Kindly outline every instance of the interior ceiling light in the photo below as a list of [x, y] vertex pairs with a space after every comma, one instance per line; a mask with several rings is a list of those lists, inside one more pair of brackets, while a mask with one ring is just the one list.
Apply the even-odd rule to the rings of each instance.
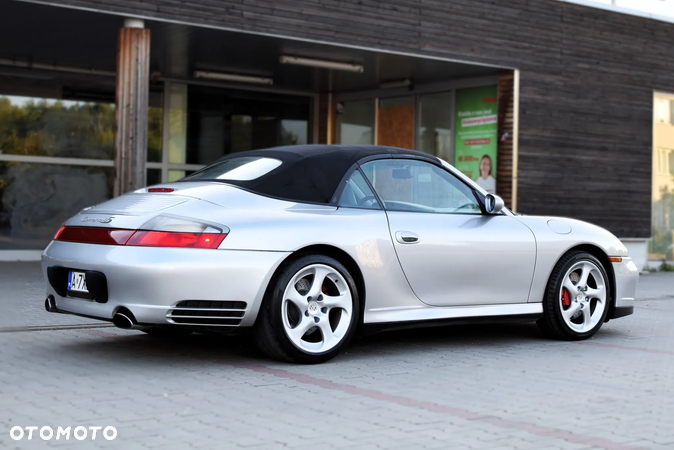
[[284, 64], [290, 64], [306, 66], [319, 68], [339, 70], [354, 72], [363, 72], [365, 67], [361, 64], [356, 64], [332, 61], [299, 57], [286, 55], [280, 56], [280, 62]]
[[411, 86], [411, 80], [409, 79], [403, 79], [399, 80], [394, 80], [382, 82], [378, 86], [383, 89], [396, 88], [400, 88], [407, 87]]
[[229, 81], [233, 82], [252, 83], [268, 85], [273, 85], [273, 79], [269, 77], [264, 77], [229, 73], [225, 73], [205, 71], [194, 71], [194, 77], [207, 79]]
[[95, 75], [110, 76], [116, 76], [116, 71], [110, 71], [94, 69], [93, 68], [89, 69], [51, 64], [38, 63], [30, 61], [26, 61], [0, 58], [0, 66], [7, 66], [19, 68], [43, 70], [65, 72]]

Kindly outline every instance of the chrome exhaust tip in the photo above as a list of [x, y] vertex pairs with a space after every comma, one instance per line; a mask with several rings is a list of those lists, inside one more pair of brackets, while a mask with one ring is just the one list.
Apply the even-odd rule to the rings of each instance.
[[117, 312], [113, 317], [112, 321], [115, 326], [122, 329], [129, 329], [134, 328], [135, 324], [135, 320], [130, 312], [126, 311], [121, 312]]
[[58, 312], [55, 301], [55, 298], [52, 296], [54, 295], [50, 295], [46, 298], [45, 303], [45, 308], [47, 312]]

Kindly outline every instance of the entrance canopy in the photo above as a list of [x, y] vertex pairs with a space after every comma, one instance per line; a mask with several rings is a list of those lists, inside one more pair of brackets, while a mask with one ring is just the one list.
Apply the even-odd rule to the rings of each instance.
[[[148, 20], [144, 25], [151, 30], [150, 67], [156, 78], [210, 81], [216, 80], [195, 77], [196, 72], [212, 72], [273, 79], [273, 88], [311, 93], [328, 92], [346, 92], [379, 88], [387, 83], [409, 81], [412, 85], [497, 74], [496, 68], [316, 43]], [[24, 90], [27, 86], [49, 90], [61, 87], [65, 95], [100, 95], [107, 91], [111, 96], [116, 68], [117, 35], [125, 17], [114, 15], [14, 1], [0, 3], [0, 90]], [[280, 62], [281, 56], [346, 64], [362, 67], [362, 72], [351, 72]], [[55, 65], [61, 69], [94, 70], [102, 79], [78, 76], [72, 71], [46, 75], [45, 65]], [[35, 64], [43, 70], [11, 68], [14, 63], [20, 66]], [[253, 87], [258, 83], [228, 83]], [[105, 81], [105, 72], [110, 79]]]
[[[121, 28], [130, 35], [125, 16], [17, 1], [0, 1], [0, 250], [43, 249], [63, 222], [82, 209], [105, 200], [119, 192], [124, 166], [114, 162], [135, 160], [128, 187], [178, 180], [227, 154], [282, 145], [337, 143], [361, 145], [376, 144], [420, 150], [454, 163], [457, 93], [462, 88], [490, 87], [485, 93], [475, 91], [466, 104], [477, 109], [491, 127], [489, 139], [468, 137], [463, 141], [475, 147], [489, 141], [492, 149], [475, 151], [492, 156], [484, 171], [491, 177], [501, 168], [512, 168], [501, 152], [496, 160], [496, 91], [502, 73], [496, 68], [332, 44], [149, 20], [140, 23], [150, 32], [149, 57], [122, 59], [126, 65], [118, 66], [118, 50], [135, 48], [119, 36]], [[142, 61], [140, 80], [149, 75], [149, 84], [119, 81], [129, 100], [115, 105], [118, 67], [139, 68], [135, 61]], [[136, 135], [122, 135], [114, 130], [130, 130], [119, 123], [137, 125]], [[477, 176], [477, 158], [466, 158]], [[513, 109], [498, 99], [505, 113]], [[513, 120], [502, 120], [499, 124], [512, 127]], [[496, 178], [508, 186], [508, 177]], [[509, 143], [500, 138], [499, 149]], [[499, 85], [499, 95], [509, 93]], [[509, 135], [505, 128], [498, 136]], [[123, 147], [131, 141], [135, 148]]]

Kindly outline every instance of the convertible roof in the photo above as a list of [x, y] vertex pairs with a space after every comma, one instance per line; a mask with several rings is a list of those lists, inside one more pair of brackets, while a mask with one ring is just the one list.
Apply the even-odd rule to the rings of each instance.
[[345, 174], [355, 163], [367, 157], [379, 155], [406, 155], [438, 163], [438, 159], [427, 154], [413, 150], [371, 145], [297, 145], [233, 153], [222, 158], [218, 162], [235, 158], [256, 156], [275, 158], [282, 161], [281, 165], [267, 174], [253, 180], [247, 181], [221, 180], [221, 182], [238, 186], [260, 194], [302, 202], [329, 203]]

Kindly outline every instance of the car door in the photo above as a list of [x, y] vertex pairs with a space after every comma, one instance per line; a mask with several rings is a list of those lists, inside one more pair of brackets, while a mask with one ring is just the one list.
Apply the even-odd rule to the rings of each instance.
[[434, 306], [452, 306], [523, 303], [527, 302], [533, 275], [536, 253], [535, 239], [531, 230], [514, 218], [504, 213], [493, 215], [484, 213], [473, 189], [444, 168], [422, 160], [404, 159], [381, 159], [362, 164], [361, 169], [371, 184], [387, 213], [391, 236], [402, 268], [412, 289], [422, 302]]

